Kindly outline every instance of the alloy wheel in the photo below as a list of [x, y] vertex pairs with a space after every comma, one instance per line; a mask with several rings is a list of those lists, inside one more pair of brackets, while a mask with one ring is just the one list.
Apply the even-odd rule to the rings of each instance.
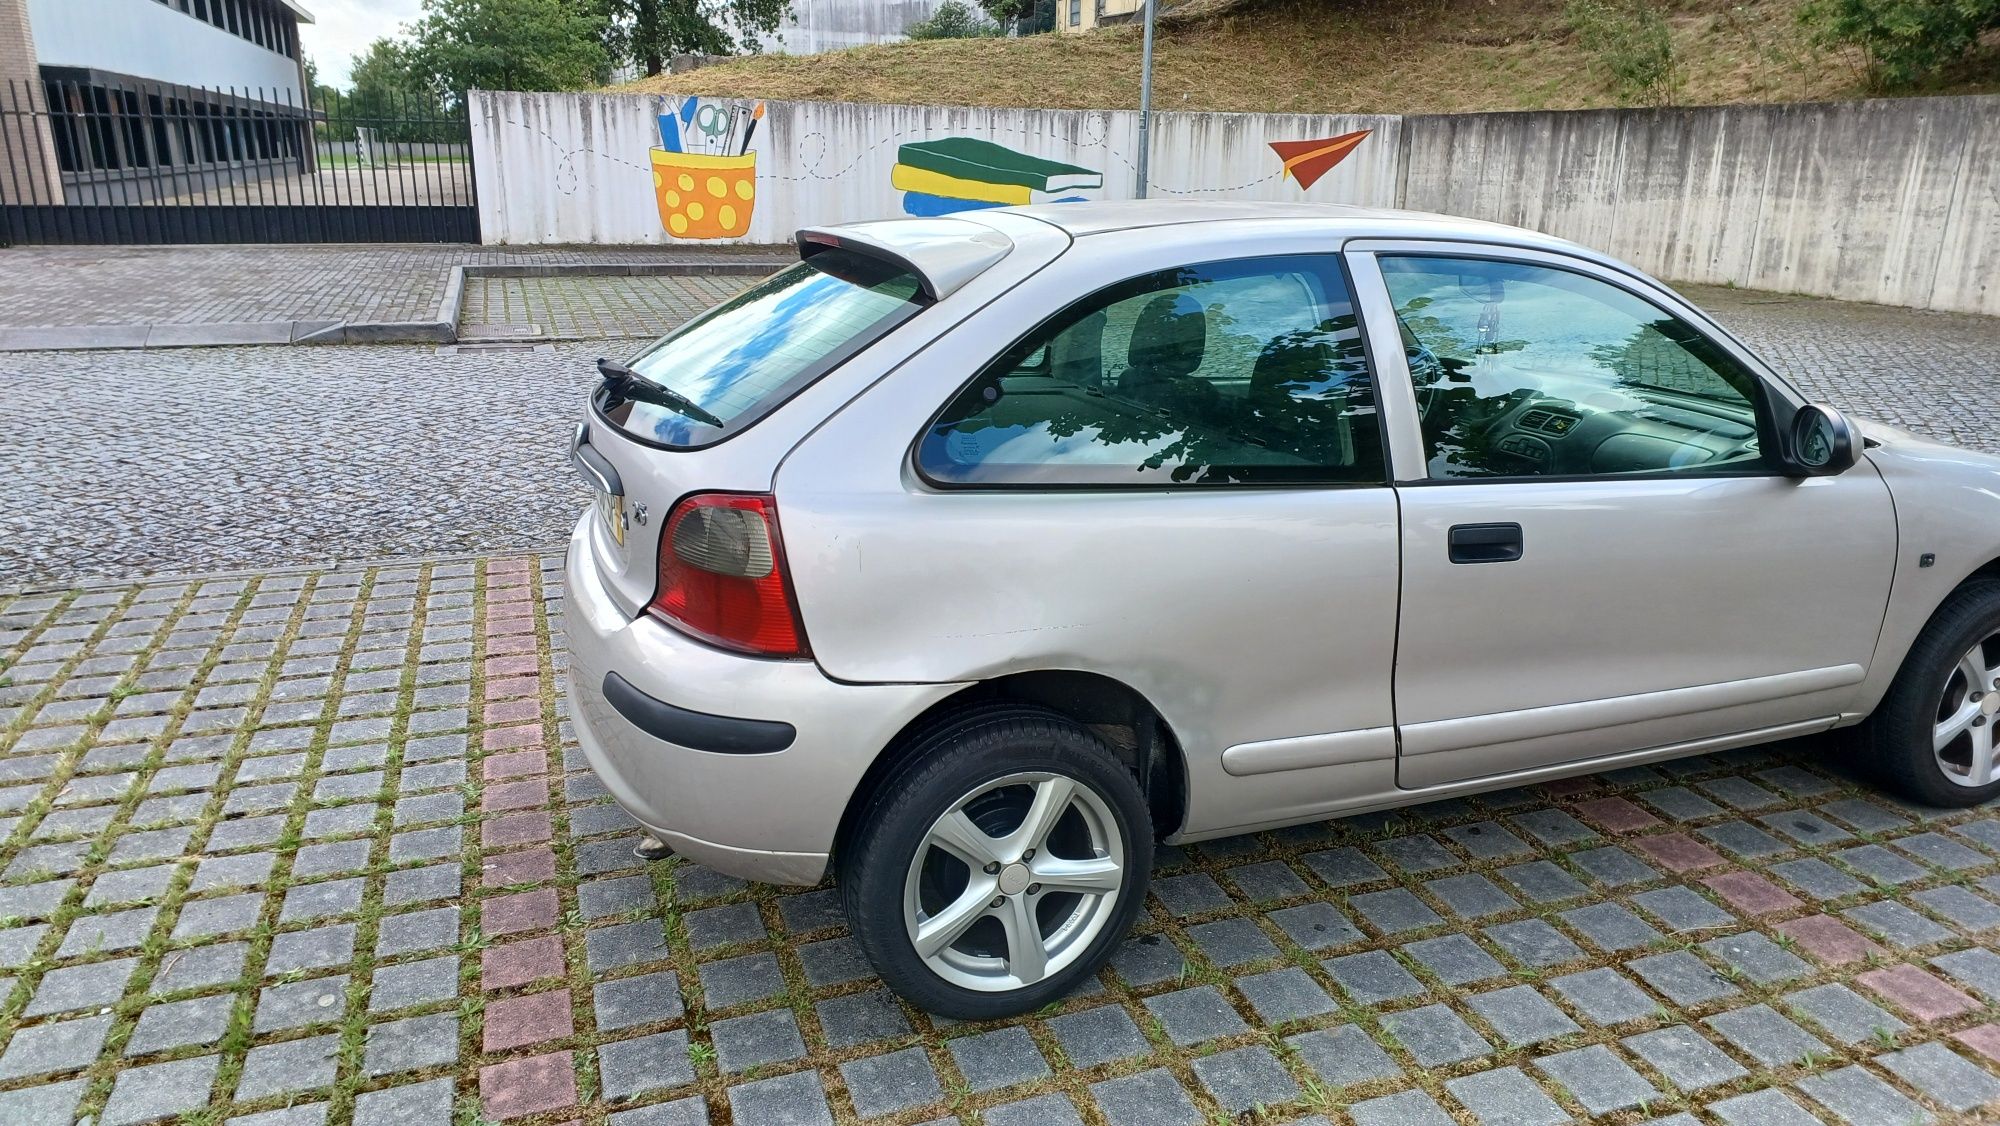
[[2000, 632], [1975, 643], [1950, 670], [1940, 696], [1933, 731], [1933, 746], [1936, 763], [1946, 779], [1960, 786], [1975, 788], [1991, 784], [1996, 778], [1994, 728], [2000, 708]]

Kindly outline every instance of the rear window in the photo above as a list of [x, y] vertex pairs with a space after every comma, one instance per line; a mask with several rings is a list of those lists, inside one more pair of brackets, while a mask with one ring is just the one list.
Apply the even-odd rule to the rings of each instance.
[[712, 444], [744, 428], [915, 314], [924, 304], [919, 277], [899, 266], [841, 249], [826, 249], [754, 286], [656, 342], [628, 364], [638, 380], [610, 381], [598, 392], [597, 405], [604, 417], [635, 438], [658, 445], [686, 448]]

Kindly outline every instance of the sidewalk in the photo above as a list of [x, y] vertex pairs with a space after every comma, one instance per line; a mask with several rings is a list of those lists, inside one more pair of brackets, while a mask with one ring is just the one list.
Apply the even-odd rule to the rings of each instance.
[[791, 259], [780, 247], [485, 247], [456, 245], [232, 245], [167, 247], [23, 247], [0, 250], [0, 352], [69, 349], [146, 348], [285, 343], [450, 343], [456, 340], [466, 276], [533, 276], [583, 273], [762, 274]]

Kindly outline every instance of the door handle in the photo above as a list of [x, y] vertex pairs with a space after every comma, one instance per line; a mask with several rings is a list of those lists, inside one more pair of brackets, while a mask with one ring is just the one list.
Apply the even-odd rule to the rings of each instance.
[[1521, 525], [1517, 523], [1454, 524], [1448, 532], [1448, 556], [1451, 563], [1462, 564], [1511, 562], [1521, 559], [1524, 553], [1524, 539]]

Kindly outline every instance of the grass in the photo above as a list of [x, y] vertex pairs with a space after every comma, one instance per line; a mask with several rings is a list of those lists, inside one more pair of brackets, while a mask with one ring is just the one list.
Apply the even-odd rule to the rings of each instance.
[[[1402, 113], [1585, 108], [1630, 104], [1569, 27], [1562, 0], [1357, 0], [1335, 5], [1299, 0], [1193, 0], [1161, 23], [1156, 50], [1154, 107], [1163, 110]], [[759, 56], [631, 83], [627, 91], [805, 100], [1065, 108], [1137, 108], [1140, 65], [1139, 31], [1117, 26], [1087, 34], [919, 42], [866, 47], [812, 56]], [[1797, 0], [1665, 0], [1683, 78], [1676, 101], [1682, 104], [1809, 101], [1859, 97], [1868, 93], [1857, 56], [1812, 49], [1795, 18]], [[2000, 35], [1989, 35], [1984, 49], [1927, 93], [2000, 92]]]

